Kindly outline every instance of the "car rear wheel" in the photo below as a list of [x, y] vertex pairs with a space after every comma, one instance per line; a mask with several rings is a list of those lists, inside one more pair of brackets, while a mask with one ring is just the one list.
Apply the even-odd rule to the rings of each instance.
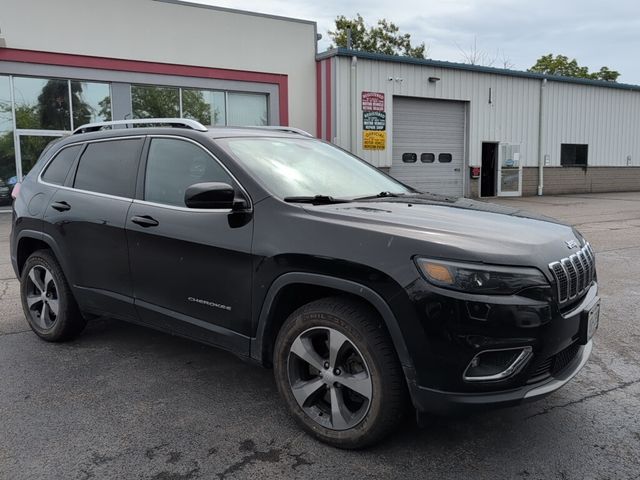
[[79, 310], [60, 266], [49, 250], [40, 250], [33, 253], [26, 261], [22, 271], [21, 280], [21, 296], [24, 313], [31, 329], [42, 339], [53, 342], [64, 341], [77, 335], [84, 329], [86, 322]]
[[348, 298], [334, 297], [312, 302], [295, 311], [286, 321], [279, 333], [275, 347], [274, 370], [278, 388], [290, 411], [306, 431], [323, 441], [340, 448], [361, 448], [377, 442], [397, 426], [402, 416], [406, 402], [406, 390], [401, 369], [391, 342], [375, 311], [366, 305]]

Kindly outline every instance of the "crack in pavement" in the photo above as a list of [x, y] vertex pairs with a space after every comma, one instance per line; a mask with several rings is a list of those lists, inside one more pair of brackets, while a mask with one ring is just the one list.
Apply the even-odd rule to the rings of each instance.
[[0, 337], [10, 335], [12, 335], [24, 333], [30, 332], [33, 330], [28, 329], [26, 330], [25, 330], [13, 332], [0, 333]]
[[565, 408], [572, 405], [579, 404], [591, 399], [619, 390], [624, 389], [635, 384], [640, 383], [640, 379], [622, 383], [616, 386], [609, 389], [602, 390], [573, 401], [568, 402], [564, 404], [552, 406], [544, 409], [541, 411], [532, 415], [526, 417], [525, 420], [550, 413], [554, 410], [560, 408]]

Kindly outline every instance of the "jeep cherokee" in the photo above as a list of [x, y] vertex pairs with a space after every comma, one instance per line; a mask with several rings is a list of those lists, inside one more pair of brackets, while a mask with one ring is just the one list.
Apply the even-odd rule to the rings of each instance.
[[[376, 442], [397, 426], [410, 400], [419, 416], [477, 406], [506, 406], [543, 397], [564, 385], [583, 367], [590, 354], [600, 308], [593, 249], [575, 229], [550, 219], [491, 204], [418, 192], [345, 151], [290, 128], [208, 128], [189, 120], [167, 119], [87, 125], [49, 147], [14, 191], [11, 261], [21, 284], [22, 303], [28, 324], [40, 338], [57, 343], [81, 333], [89, 317], [102, 315], [137, 323], [219, 347], [273, 369], [278, 390], [290, 413], [309, 434], [341, 448], [359, 448]], [[139, 128], [117, 128], [132, 123]]]

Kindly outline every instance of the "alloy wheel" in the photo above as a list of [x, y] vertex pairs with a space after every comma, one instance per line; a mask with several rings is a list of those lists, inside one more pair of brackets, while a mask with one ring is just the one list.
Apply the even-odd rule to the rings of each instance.
[[58, 288], [55, 279], [49, 270], [44, 265], [35, 265], [29, 272], [27, 277], [26, 300], [30, 317], [35, 325], [41, 329], [48, 330], [52, 328], [58, 318], [59, 310], [59, 303]]
[[343, 334], [335, 329], [327, 327], [315, 327], [302, 332], [291, 345], [288, 361], [288, 373], [290, 388], [298, 404], [308, 416], [321, 426], [334, 430], [346, 430], [352, 428], [362, 421], [369, 411], [373, 392], [371, 375], [365, 359], [354, 344]]

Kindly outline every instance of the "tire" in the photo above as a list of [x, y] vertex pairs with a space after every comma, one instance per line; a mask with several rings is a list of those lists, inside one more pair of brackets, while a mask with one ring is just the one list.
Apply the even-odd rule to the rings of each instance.
[[31, 329], [41, 338], [50, 342], [59, 342], [71, 339], [79, 334], [86, 327], [86, 322], [79, 310], [63, 272], [58, 262], [49, 250], [38, 250], [28, 257], [23, 268], [21, 278], [21, 296], [24, 313]]
[[407, 402], [407, 392], [401, 367], [388, 334], [375, 311], [367, 305], [345, 297], [330, 297], [311, 302], [292, 313], [284, 323], [277, 337], [274, 350], [274, 371], [277, 387], [290, 412], [304, 430], [324, 442], [339, 448], [348, 449], [362, 448], [378, 442], [400, 424]]

